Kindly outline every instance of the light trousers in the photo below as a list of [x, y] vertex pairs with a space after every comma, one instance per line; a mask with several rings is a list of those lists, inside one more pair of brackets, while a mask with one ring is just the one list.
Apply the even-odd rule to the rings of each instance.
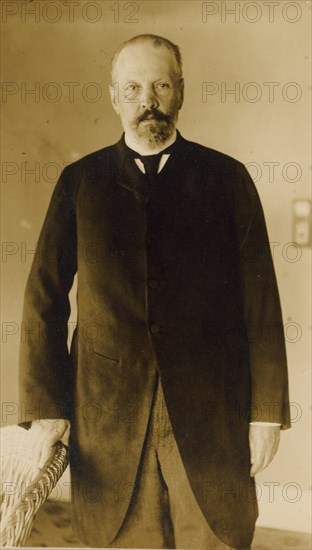
[[137, 478], [127, 514], [121, 527], [111, 546], [112, 548], [177, 549], [208, 550], [230, 550], [229, 546], [220, 541], [212, 531], [199, 507], [191, 489], [173, 433], [166, 406], [161, 385], [159, 379]]

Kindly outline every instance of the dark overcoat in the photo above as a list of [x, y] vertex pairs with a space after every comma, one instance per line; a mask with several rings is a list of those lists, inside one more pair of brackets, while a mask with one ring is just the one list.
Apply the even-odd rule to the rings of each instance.
[[[175, 436], [193, 492], [211, 527], [222, 541], [237, 549], [250, 544], [257, 515], [257, 505], [253, 480], [249, 477], [250, 461], [248, 434], [250, 420], [281, 422], [283, 429], [289, 426], [287, 375], [281, 310], [263, 213], [255, 186], [243, 165], [230, 157], [182, 138], [179, 133], [174, 150], [154, 183], [148, 182], [129, 154], [123, 138], [116, 144], [89, 155], [65, 168], [56, 186], [41, 233], [26, 290], [23, 321], [25, 338], [21, 344], [20, 383], [22, 407], [34, 410], [25, 420], [66, 417], [71, 420], [71, 468], [75, 523], [78, 536], [89, 546], [109, 546], [125, 517], [136, 476], [147, 427], [157, 376], [161, 377], [165, 397]], [[69, 354], [67, 324], [70, 311], [69, 294], [76, 272], [78, 279], [77, 305], [78, 313], [77, 326]]]

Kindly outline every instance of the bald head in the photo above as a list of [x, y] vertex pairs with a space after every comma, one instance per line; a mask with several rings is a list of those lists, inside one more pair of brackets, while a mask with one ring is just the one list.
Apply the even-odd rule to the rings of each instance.
[[165, 48], [171, 53], [173, 70], [177, 78], [182, 78], [182, 59], [179, 47], [167, 39], [163, 37], [157, 35], [149, 34], [141, 34], [143, 35], [138, 35], [124, 42], [118, 47], [113, 56], [111, 62], [111, 68], [112, 82], [116, 81], [115, 80], [115, 69], [119, 59], [120, 55], [124, 49], [132, 46], [144, 44], [152, 46], [155, 51], [155, 55], [161, 49]]

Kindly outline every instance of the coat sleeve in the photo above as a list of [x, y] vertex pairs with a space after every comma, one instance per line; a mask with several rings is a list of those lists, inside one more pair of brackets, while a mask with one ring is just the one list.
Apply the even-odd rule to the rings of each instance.
[[40, 418], [69, 418], [72, 399], [72, 378], [67, 341], [68, 333], [68, 320], [70, 313], [69, 293], [76, 271], [76, 227], [73, 188], [74, 180], [69, 166], [62, 173], [54, 190], [37, 245], [36, 251], [25, 291], [21, 334], [19, 376], [21, 423], [28, 422]]
[[272, 422], [279, 422], [283, 429], [290, 428], [287, 364], [282, 315], [279, 295], [264, 215], [258, 193], [254, 184], [246, 169], [243, 165], [239, 165], [238, 189], [234, 189], [234, 198], [236, 205], [236, 223], [240, 254], [240, 273], [244, 315], [249, 351], [252, 394], [251, 421]]

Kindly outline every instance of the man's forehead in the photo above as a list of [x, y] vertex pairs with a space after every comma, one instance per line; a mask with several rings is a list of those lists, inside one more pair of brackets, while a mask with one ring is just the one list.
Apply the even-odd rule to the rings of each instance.
[[118, 56], [116, 60], [113, 72], [117, 72], [121, 76], [127, 76], [135, 73], [142, 74], [147, 72], [152, 74], [158, 70], [165, 72], [177, 71], [175, 56], [165, 45], [161, 44], [156, 46], [151, 42], [141, 42], [143, 43], [131, 44], [125, 46]]

